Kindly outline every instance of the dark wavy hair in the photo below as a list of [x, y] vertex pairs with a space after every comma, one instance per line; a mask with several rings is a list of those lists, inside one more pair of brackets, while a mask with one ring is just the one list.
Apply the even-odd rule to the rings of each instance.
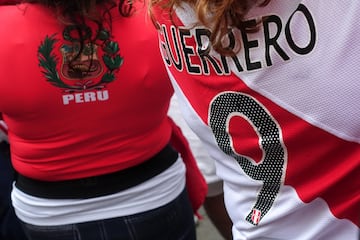
[[133, 0], [122, 0], [118, 1], [112, 0], [23, 0], [18, 2], [27, 3], [38, 3], [42, 5], [56, 9], [61, 16], [74, 20], [74, 16], [79, 17], [79, 16], [89, 18], [95, 21], [93, 13], [96, 13], [96, 6], [101, 5], [107, 7], [104, 9], [109, 10], [118, 5], [119, 12], [122, 16], [127, 17], [131, 15], [133, 6]]
[[98, 28], [98, 33], [105, 29], [104, 26], [107, 26], [110, 36], [112, 31], [112, 17], [110, 13], [112, 9], [117, 7], [119, 14], [123, 17], [130, 17], [134, 11], [133, 6], [134, 0], [121, 0], [117, 1], [113, 0], [18, 0], [22, 3], [40, 4], [53, 10], [57, 15], [59, 21], [65, 25], [71, 25], [77, 32], [80, 46], [76, 56], [70, 60], [69, 67], [75, 72], [77, 72], [80, 79], [84, 72], [89, 72], [92, 66], [90, 65], [87, 70], [80, 70], [75, 68], [76, 62], [85, 48], [86, 44], [93, 43], [97, 40], [94, 37], [84, 33], [84, 27], [89, 20], [95, 23]]

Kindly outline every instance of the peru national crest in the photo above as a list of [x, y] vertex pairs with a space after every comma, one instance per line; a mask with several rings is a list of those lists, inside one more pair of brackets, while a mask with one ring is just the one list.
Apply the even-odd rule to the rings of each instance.
[[[95, 89], [99, 90], [104, 88], [106, 84], [110, 83], [115, 80], [115, 72], [119, 69], [123, 62], [123, 58], [119, 55], [119, 46], [117, 42], [111, 40], [110, 33], [107, 29], [99, 29], [95, 35], [89, 26], [84, 25], [80, 26], [70, 25], [65, 28], [63, 32], [63, 42], [56, 38], [56, 34], [47, 37], [42, 41], [38, 49], [38, 55], [39, 65], [42, 69], [42, 72], [49, 83], [57, 87], [62, 89], [66, 92], [74, 92]], [[83, 45], [78, 37], [81, 33], [83, 40]]]

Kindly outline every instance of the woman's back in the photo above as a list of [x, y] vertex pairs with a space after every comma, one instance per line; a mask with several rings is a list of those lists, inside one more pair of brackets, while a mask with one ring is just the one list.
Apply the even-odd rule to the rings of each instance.
[[0, 110], [9, 127], [9, 135], [12, 146], [12, 158], [15, 168], [24, 175], [43, 180], [63, 180], [107, 173], [138, 164], [161, 150], [169, 140], [171, 129], [166, 117], [168, 104], [172, 91], [159, 55], [155, 28], [143, 17], [147, 7], [139, 2], [133, 15], [129, 18], [120, 17], [117, 8], [112, 9], [112, 32], [106, 24], [99, 35], [98, 28], [94, 22], [88, 22], [81, 30], [84, 35], [88, 34], [93, 39], [98, 38], [92, 43], [86, 43], [78, 59], [70, 64], [80, 49], [78, 33], [74, 25], [64, 26], [51, 10], [42, 6], [33, 4], [24, 4], [16, 6], [4, 6], [0, 8], [0, 21], [3, 25], [0, 31], [2, 37], [0, 51], [1, 58], [0, 71]]

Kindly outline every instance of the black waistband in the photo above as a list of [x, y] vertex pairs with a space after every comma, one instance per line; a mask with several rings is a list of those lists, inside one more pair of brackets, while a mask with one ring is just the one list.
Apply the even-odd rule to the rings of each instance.
[[168, 145], [160, 151], [160, 152], [150, 159], [139, 165], [133, 167], [109, 174], [79, 179], [51, 182], [32, 179], [22, 175], [18, 174], [17, 180], [15, 184], [17, 188], [26, 193], [38, 197], [60, 199], [81, 199], [102, 196], [119, 192], [139, 184], [159, 174], [171, 166], [178, 159], [178, 153], [169, 145]]

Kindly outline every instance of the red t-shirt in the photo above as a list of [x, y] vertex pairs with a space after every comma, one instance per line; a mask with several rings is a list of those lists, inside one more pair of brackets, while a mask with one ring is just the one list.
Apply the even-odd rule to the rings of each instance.
[[[171, 134], [171, 126], [167, 118], [168, 103], [173, 92], [160, 56], [155, 28], [146, 16], [146, 5], [139, 4], [135, 5], [136, 10], [131, 18], [121, 18], [115, 7], [112, 11], [112, 34], [105, 31], [101, 32], [94, 44], [86, 44], [77, 63], [71, 68], [69, 63], [79, 50], [77, 30], [71, 26], [65, 27], [57, 17], [48, 9], [36, 4], [23, 4], [15, 6], [0, 6], [0, 13], [0, 87], [0, 111], [9, 128], [8, 132], [11, 145], [13, 164], [17, 171], [29, 177], [45, 180], [60, 180], [77, 178], [107, 173], [130, 167], [144, 161], [162, 149], [169, 141]], [[92, 22], [82, 28], [82, 34], [89, 34], [95, 39], [97, 29]], [[76, 69], [87, 68], [91, 62], [92, 66], [80, 81], [77, 77], [79, 73]]]

